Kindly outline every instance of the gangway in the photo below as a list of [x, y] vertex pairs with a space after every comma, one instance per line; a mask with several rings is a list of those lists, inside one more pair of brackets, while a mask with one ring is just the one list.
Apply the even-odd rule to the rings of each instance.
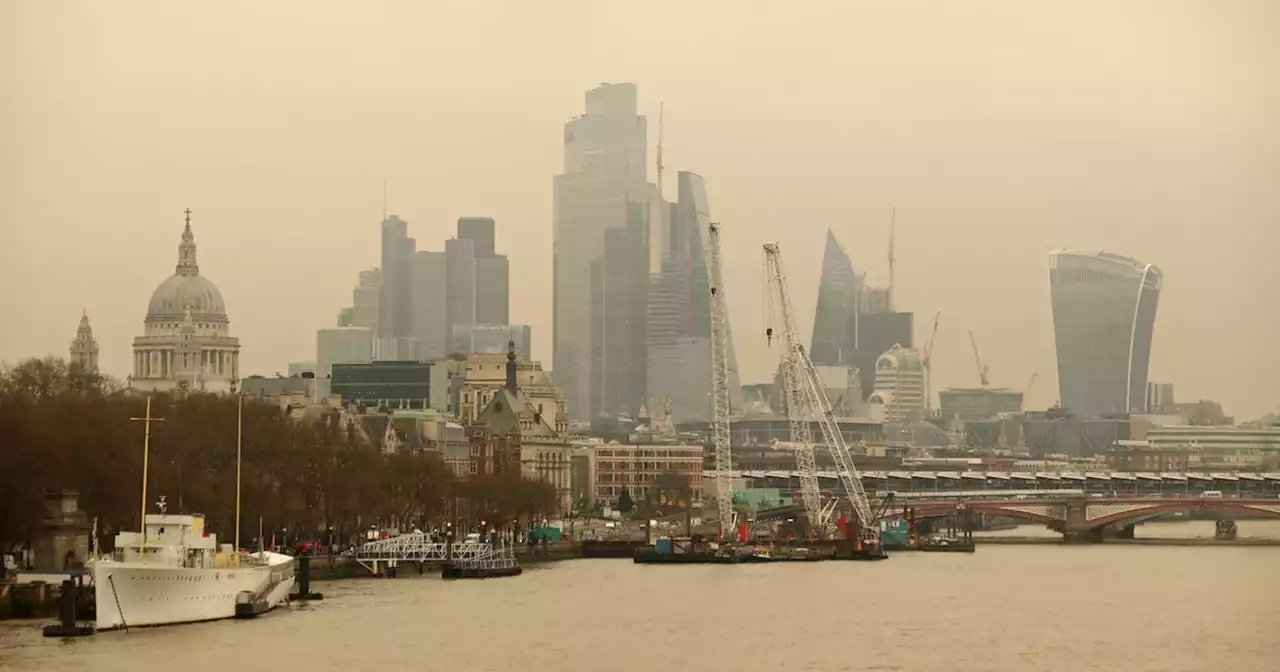
[[422, 532], [414, 532], [369, 542], [342, 553], [341, 557], [353, 557], [360, 565], [377, 575], [379, 565], [394, 567], [401, 562], [420, 563], [426, 565], [439, 565], [451, 558], [455, 560], [469, 560], [484, 557], [494, 552], [493, 544], [481, 542], [453, 542], [451, 550], [448, 544], [434, 541], [429, 534]]

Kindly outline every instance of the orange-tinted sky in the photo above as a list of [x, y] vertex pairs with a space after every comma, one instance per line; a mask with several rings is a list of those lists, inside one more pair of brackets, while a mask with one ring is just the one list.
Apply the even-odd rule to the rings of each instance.
[[582, 110], [582, 92], [602, 81], [635, 81], [654, 129], [659, 101], [666, 104], [667, 193], [674, 198], [674, 171], [687, 168], [706, 176], [714, 218], [723, 222], [731, 316], [745, 380], [763, 380], [777, 359], [764, 345], [762, 242], [780, 239], [808, 339], [824, 231], [831, 226], [870, 281], [884, 282], [889, 209], [897, 205], [898, 305], [917, 311], [917, 333], [927, 334], [935, 309], [944, 311], [934, 359], [935, 389], [978, 382], [966, 331], [975, 331], [995, 384], [1020, 387], [1038, 370], [1030, 403], [1042, 407], [1057, 399], [1046, 253], [1060, 247], [1112, 250], [1158, 264], [1167, 276], [1156, 329], [1151, 380], [1176, 382], [1179, 398], [1215, 398], [1244, 420], [1277, 408], [1276, 308], [1280, 301], [1280, 58], [1280, 2], [1253, 0], [1060, 3], [1057, 10], [1022, 1], [749, 3], [725, 0], [620, 2], [222, 2], [9, 0], [0, 4], [0, 312], [10, 319], [0, 334], [0, 360], [67, 351], [82, 307], [89, 309], [106, 371], [124, 377], [152, 289], [173, 271], [183, 208], [192, 207], [202, 272], [220, 285], [243, 347], [242, 370], [269, 374], [313, 356], [315, 329], [332, 323], [362, 268], [377, 265], [383, 179], [388, 180], [391, 210], [406, 219], [421, 248], [441, 249], [459, 215], [491, 215], [499, 222], [499, 248], [512, 258], [512, 321], [533, 324], [535, 357], [551, 359], [551, 176], [561, 168], [561, 124]]

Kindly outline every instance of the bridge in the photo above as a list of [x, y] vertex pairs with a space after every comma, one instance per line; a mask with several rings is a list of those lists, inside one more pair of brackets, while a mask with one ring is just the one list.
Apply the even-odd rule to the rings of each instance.
[[1080, 495], [1033, 497], [1021, 495], [1012, 498], [950, 499], [924, 499], [892, 504], [885, 516], [888, 520], [903, 518], [923, 519], [949, 516], [962, 511], [1018, 519], [1041, 524], [1062, 533], [1068, 541], [1098, 542], [1109, 536], [1131, 537], [1133, 525], [1172, 513], [1198, 511], [1214, 512], [1228, 518], [1263, 518], [1280, 519], [1280, 502], [1277, 498], [1199, 497], [1091, 497]]
[[[907, 493], [953, 493], [965, 491], [1081, 490], [1090, 493], [1114, 493], [1118, 495], [1192, 494], [1213, 490], [1240, 496], [1264, 497], [1280, 495], [1280, 473], [1218, 472], [1157, 473], [1153, 472], [1068, 471], [1006, 472], [984, 471], [863, 471], [861, 480], [868, 491], [892, 491], [900, 495]], [[750, 480], [754, 487], [774, 487], [786, 492], [798, 487], [798, 473], [794, 471], [770, 470], [742, 470], [732, 472], [732, 477]], [[837, 472], [819, 470], [820, 487], [842, 493], [842, 487]], [[704, 472], [704, 478], [710, 478], [714, 472]]]
[[449, 544], [434, 541], [427, 533], [414, 532], [369, 542], [342, 553], [341, 557], [352, 557], [362, 566], [377, 575], [380, 565], [393, 568], [403, 562], [427, 565], [439, 565], [451, 558], [455, 560], [469, 560], [481, 558], [494, 551], [492, 544], [477, 542], [461, 542], [453, 543], [451, 549]]

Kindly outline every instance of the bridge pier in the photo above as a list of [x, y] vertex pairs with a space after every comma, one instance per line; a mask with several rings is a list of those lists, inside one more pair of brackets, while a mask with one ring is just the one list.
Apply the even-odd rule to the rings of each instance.
[[1100, 529], [1089, 529], [1087, 515], [1088, 500], [1084, 497], [1069, 497], [1065, 502], [1063, 530], [1064, 541], [1068, 543], [1097, 543], [1102, 541], [1102, 534]]

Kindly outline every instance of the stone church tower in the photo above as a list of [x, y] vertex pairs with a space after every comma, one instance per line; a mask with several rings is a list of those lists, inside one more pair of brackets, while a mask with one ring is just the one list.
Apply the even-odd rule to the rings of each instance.
[[69, 364], [77, 364], [89, 371], [98, 371], [99, 346], [93, 335], [89, 320], [86, 312], [82, 312], [82, 317], [79, 324], [76, 337], [69, 348]]

